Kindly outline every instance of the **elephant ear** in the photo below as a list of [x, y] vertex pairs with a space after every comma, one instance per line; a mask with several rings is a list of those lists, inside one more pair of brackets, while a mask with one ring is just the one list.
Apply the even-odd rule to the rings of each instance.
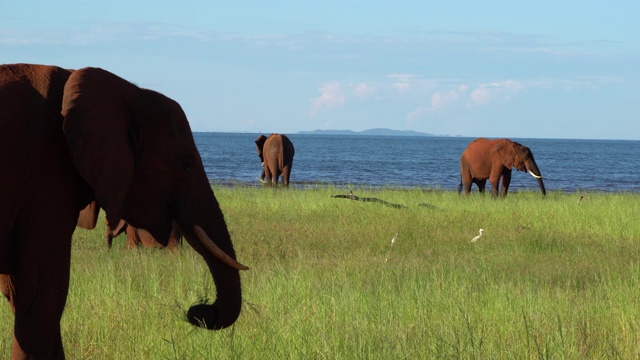
[[104, 70], [96, 68], [85, 68], [73, 72], [65, 85], [62, 104], [63, 126], [65, 137], [76, 167], [80, 174], [93, 189], [99, 204], [106, 212], [109, 223], [117, 224], [122, 217], [129, 187], [134, 173], [137, 148], [137, 134], [132, 105], [139, 91], [138, 87]]
[[264, 144], [267, 139], [268, 138], [264, 135], [260, 135], [255, 141], [257, 147], [258, 155], [263, 163], [264, 160], [263, 155], [263, 150]]
[[526, 159], [532, 157], [532, 154], [530, 157], [530, 150], [526, 147], [516, 142], [513, 142], [514, 160], [513, 166], [517, 169], [521, 171], [525, 171], [525, 165], [524, 163]]
[[494, 146], [494, 150], [496, 153], [498, 158], [503, 165], [510, 170], [511, 170], [513, 166], [516, 153], [513, 145], [514, 143], [509, 140], [505, 139], [500, 141]]

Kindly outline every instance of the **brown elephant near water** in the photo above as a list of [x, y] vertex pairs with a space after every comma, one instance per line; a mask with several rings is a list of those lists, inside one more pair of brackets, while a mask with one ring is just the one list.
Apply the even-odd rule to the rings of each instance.
[[[529, 173], [536, 179], [543, 195], [547, 195], [541, 173], [529, 148], [508, 139], [499, 139], [491, 140], [484, 138], [478, 138], [471, 142], [461, 155], [460, 161], [461, 181], [458, 187], [458, 193], [462, 193], [463, 185], [465, 194], [470, 194], [472, 183], [477, 185], [480, 192], [484, 192], [487, 179], [489, 179], [493, 196], [506, 196], [510, 185], [512, 168]], [[502, 190], [498, 187], [502, 178]]]
[[263, 182], [266, 176], [266, 184], [278, 185], [278, 177], [282, 176], [282, 181], [285, 187], [289, 185], [290, 177], [295, 150], [293, 144], [286, 135], [278, 134], [270, 134], [268, 138], [261, 134], [255, 141], [258, 154], [263, 166], [263, 170], [260, 176], [260, 181]]
[[14, 314], [13, 359], [63, 359], [64, 354], [60, 325], [69, 287], [71, 240], [81, 210], [94, 200], [106, 211], [106, 218], [113, 224], [123, 219], [137, 227], [147, 229], [156, 239], [168, 239], [173, 221], [177, 224], [187, 241], [204, 259], [214, 280], [217, 296], [215, 303], [194, 305], [188, 310], [187, 318], [193, 324], [210, 329], [221, 329], [232, 325], [240, 315], [242, 301], [239, 269], [248, 269], [235, 260], [236, 255], [222, 212], [209, 183], [186, 117], [178, 103], [159, 93], [139, 87], [107, 71], [97, 68], [86, 68], [74, 71], [52, 66], [24, 64], [0, 65], [0, 200], [0, 291], [8, 300]]

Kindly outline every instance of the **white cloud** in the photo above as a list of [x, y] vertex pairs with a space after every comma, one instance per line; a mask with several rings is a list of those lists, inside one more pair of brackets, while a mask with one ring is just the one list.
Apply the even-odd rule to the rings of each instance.
[[411, 112], [407, 114], [406, 119], [408, 124], [413, 124], [417, 118], [421, 117], [423, 114], [429, 111], [429, 109], [425, 107], [419, 106]]
[[460, 85], [453, 89], [437, 91], [431, 95], [429, 106], [418, 106], [413, 111], [409, 112], [406, 116], [407, 123], [412, 124], [421, 116], [429, 112], [442, 111], [454, 106], [458, 103], [462, 102], [468, 90], [468, 85]]
[[477, 88], [472, 91], [470, 95], [470, 99], [472, 104], [477, 105], [482, 105], [486, 104], [490, 101], [491, 97], [491, 94], [488, 88], [480, 87], [482, 88]]
[[505, 81], [488, 83], [481, 84], [471, 92], [470, 97], [471, 105], [476, 106], [485, 105], [496, 99], [508, 100], [512, 95], [522, 90], [525, 86], [519, 81], [510, 79]]
[[[438, 111], [446, 111], [460, 106], [473, 107], [484, 106], [495, 101], [508, 101], [512, 96], [526, 87], [526, 85], [519, 81], [511, 79], [510, 80], [482, 83], [475, 86], [463, 85], [458, 85], [452, 89], [441, 89], [431, 93], [429, 105], [420, 105], [406, 115], [406, 119], [408, 123], [412, 123], [425, 114]], [[443, 88], [442, 84], [437, 87]]]
[[319, 96], [311, 100], [311, 105], [310, 116], [312, 117], [321, 112], [340, 107], [346, 104], [348, 99], [356, 98], [364, 101], [378, 90], [378, 85], [371, 83], [359, 82], [361, 83], [355, 83], [332, 81], [323, 83], [318, 86]]
[[342, 83], [335, 81], [320, 84], [318, 89], [320, 93], [320, 96], [311, 100], [311, 110], [310, 114], [312, 117], [324, 110], [342, 106], [346, 101], [345, 92]]
[[413, 110], [406, 114], [406, 121], [411, 124], [424, 115], [429, 113], [484, 106], [496, 101], [509, 101], [512, 96], [528, 86], [536, 86], [531, 84], [527, 85], [520, 81], [512, 79], [501, 81], [486, 82], [473, 85], [463, 84], [458, 80], [444, 80], [424, 79], [417, 75], [394, 73], [387, 76], [387, 81], [381, 82], [366, 82], [330, 81], [318, 85], [319, 96], [311, 100], [310, 116], [313, 117], [322, 112], [342, 107], [354, 99], [360, 101], [369, 100], [372, 94], [380, 94], [395, 100], [414, 102], [415, 106]]
[[355, 96], [362, 99], [366, 98], [370, 95], [376, 91], [376, 86], [368, 83], [359, 83], [354, 85], [353, 90]]
[[468, 87], [465, 85], [461, 85], [457, 88], [449, 91], [443, 92], [437, 92], [431, 96], [431, 109], [436, 110], [443, 109], [459, 101], [460, 97], [464, 95], [467, 91]]

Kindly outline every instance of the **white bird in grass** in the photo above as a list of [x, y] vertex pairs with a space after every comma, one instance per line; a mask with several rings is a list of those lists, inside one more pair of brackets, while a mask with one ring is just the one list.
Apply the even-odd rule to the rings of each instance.
[[394, 237], [391, 240], [391, 246], [387, 255], [385, 259], [385, 263], [387, 262], [393, 246], [395, 243], [398, 237], [398, 233], [396, 233]]
[[482, 235], [484, 231], [484, 229], [479, 229], [479, 235], [475, 237], [471, 240], [472, 243], [477, 241]]

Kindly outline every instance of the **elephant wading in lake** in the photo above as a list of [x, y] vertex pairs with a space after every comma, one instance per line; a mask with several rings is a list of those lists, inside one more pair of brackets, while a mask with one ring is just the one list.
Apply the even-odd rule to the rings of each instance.
[[[107, 71], [96, 68], [86, 68], [74, 71], [52, 66], [15, 64], [0, 66], [0, 230], [0, 291], [8, 300], [14, 314], [14, 334], [11, 358], [64, 359], [60, 325], [69, 285], [71, 240], [81, 210], [96, 200], [104, 210], [110, 223], [118, 223], [121, 218], [137, 227], [146, 229], [157, 239], [168, 239], [173, 221], [177, 224], [189, 245], [203, 257], [213, 278], [217, 295], [215, 303], [193, 305], [186, 314], [192, 324], [211, 329], [221, 329], [232, 325], [240, 315], [242, 299], [239, 270], [247, 268], [235, 260], [235, 252], [222, 212], [210, 186], [186, 117], [178, 103], [159, 93], [139, 87]], [[80, 225], [94, 227], [94, 221]]]
[[277, 185], [279, 176], [282, 176], [282, 183], [288, 187], [295, 149], [292, 143], [286, 135], [276, 134], [270, 134], [269, 138], [261, 134], [255, 141], [258, 154], [263, 165], [263, 171], [260, 176], [260, 179], [263, 183], [265, 177], [268, 184]]
[[[480, 192], [484, 192], [487, 178], [489, 179], [493, 196], [506, 196], [511, 179], [512, 168], [529, 173], [537, 180], [543, 195], [547, 195], [540, 171], [529, 148], [507, 139], [490, 140], [485, 138], [478, 138], [470, 143], [461, 156], [460, 161], [461, 181], [457, 189], [460, 194], [464, 185], [464, 194], [470, 194], [472, 183], [477, 185]], [[502, 189], [498, 189], [500, 180], [502, 178]]]

